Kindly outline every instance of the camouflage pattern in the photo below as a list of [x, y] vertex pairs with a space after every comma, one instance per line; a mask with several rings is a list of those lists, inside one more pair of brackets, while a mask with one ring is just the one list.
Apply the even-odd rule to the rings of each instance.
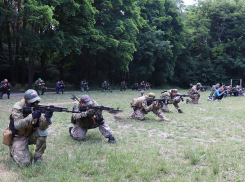
[[134, 106], [134, 110], [130, 112], [129, 118], [134, 118], [139, 120], [143, 120], [145, 119], [145, 115], [149, 113], [149, 112], [153, 112], [156, 115], [161, 118], [161, 121], [169, 121], [161, 111], [158, 110], [161, 108], [161, 104], [155, 101], [150, 105], [148, 107], [147, 102], [147, 96], [142, 96], [138, 98], [138, 104], [135, 108]]
[[188, 92], [189, 95], [193, 95], [189, 97], [193, 100], [189, 100], [188, 103], [191, 104], [198, 104], [200, 97], [200, 93], [199, 95], [200, 90], [197, 90], [197, 89], [195, 84]]
[[36, 148], [34, 156], [36, 158], [42, 158], [42, 156], [46, 148], [46, 144], [47, 136], [40, 136], [39, 133], [39, 129], [35, 129], [28, 137], [22, 136], [18, 136], [13, 137], [13, 144], [10, 148], [10, 151], [14, 159], [19, 165], [24, 166], [29, 165], [31, 162], [31, 157], [28, 147], [28, 145], [36, 144]]
[[[100, 123], [99, 123], [95, 120], [97, 119], [95, 114], [93, 117], [88, 117], [85, 111], [80, 113], [73, 113], [71, 119], [71, 121], [74, 125], [73, 129], [71, 130], [71, 134], [74, 139], [79, 140], [84, 140], [86, 137], [87, 130], [99, 127], [100, 132], [107, 138], [112, 134], [112, 132], [109, 126], [105, 123], [104, 124], [104, 120]], [[80, 105], [78, 101], [74, 102], [73, 110], [75, 111], [79, 111], [79, 110]], [[98, 104], [96, 101], [92, 100], [92, 105], [94, 106], [98, 106]]]
[[87, 80], [85, 80], [81, 82], [81, 92], [88, 91], [89, 89], [88, 84], [89, 83], [85, 81]]
[[35, 84], [35, 90], [37, 91], [38, 95], [44, 95], [42, 94], [46, 91], [46, 87], [44, 87], [45, 84], [43, 80], [36, 80], [34, 84]]
[[[39, 158], [41, 158], [46, 148], [46, 144], [47, 134], [45, 137], [44, 135], [40, 136], [40, 129], [35, 125], [37, 121], [38, 120], [33, 119], [32, 114], [27, 115], [23, 115], [22, 110], [25, 105], [24, 99], [15, 104], [12, 110], [12, 116], [14, 120], [14, 125], [18, 132], [13, 138], [13, 143], [11, 147], [10, 146], [10, 151], [13, 156], [14, 159], [18, 164], [23, 165], [27, 165], [30, 163], [31, 159], [30, 153], [28, 149], [28, 145], [35, 144], [36, 144], [36, 148], [35, 152], [34, 157]], [[39, 120], [40, 124], [41, 123], [42, 130], [47, 131], [44, 129], [48, 127], [44, 114], [42, 114]], [[22, 135], [24, 136], [19, 135], [20, 131], [24, 131], [28, 128], [32, 127], [31, 133], [28, 136], [26, 133]], [[42, 133], [48, 133], [43, 131], [42, 131]]]
[[172, 99], [172, 101], [168, 101], [167, 104], [163, 104], [163, 107], [160, 109], [164, 112], [169, 112], [168, 105], [169, 104], [173, 104], [176, 109], [178, 110], [180, 108], [178, 104], [180, 101], [180, 97], [176, 96], [175, 97], [171, 97], [171, 93], [174, 92], [177, 94], [179, 94], [178, 90], [176, 89], [170, 89], [172, 90], [164, 91], [163, 91], [160, 97], [160, 98], [171, 99]]
[[108, 91], [112, 92], [110, 88], [109, 89], [109, 84], [107, 82], [103, 82], [102, 85], [102, 92], [107, 91], [105, 90], [110, 90]]

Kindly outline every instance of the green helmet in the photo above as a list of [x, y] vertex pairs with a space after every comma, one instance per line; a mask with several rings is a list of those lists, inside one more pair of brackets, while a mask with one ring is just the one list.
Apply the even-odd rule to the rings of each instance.
[[153, 93], [149, 93], [148, 96], [148, 98], [150, 98], [154, 99], [155, 98], [155, 94]]
[[196, 86], [202, 87], [201, 83], [197, 83]]
[[25, 93], [24, 95], [24, 99], [30, 102], [31, 103], [33, 103], [38, 100], [42, 100], [41, 99], [38, 95], [36, 91], [32, 89], [28, 89]]
[[217, 82], [216, 86], [220, 86], [219, 82], [218, 84]]

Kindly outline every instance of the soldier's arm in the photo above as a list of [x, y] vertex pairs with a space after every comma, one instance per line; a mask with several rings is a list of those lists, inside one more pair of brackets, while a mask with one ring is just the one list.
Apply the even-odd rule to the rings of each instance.
[[[81, 112], [79, 113], [73, 113], [72, 116], [73, 120], [78, 120], [79, 119], [87, 116], [86, 113], [87, 112]], [[75, 111], [79, 111], [80, 106], [79, 102], [75, 101], [74, 103], [73, 110]]]
[[146, 112], [147, 111], [148, 112], [152, 110], [153, 108], [153, 104], [152, 104], [148, 106], [146, 102], [145, 103], [144, 101], [143, 106]]
[[27, 127], [32, 125], [32, 121], [34, 120], [32, 116], [32, 114], [30, 114], [26, 117], [24, 118], [23, 114], [22, 113], [22, 106], [20, 102], [17, 102], [14, 106], [13, 110], [12, 111], [12, 116], [14, 119], [14, 123], [15, 129], [20, 130], [24, 128], [28, 128]]

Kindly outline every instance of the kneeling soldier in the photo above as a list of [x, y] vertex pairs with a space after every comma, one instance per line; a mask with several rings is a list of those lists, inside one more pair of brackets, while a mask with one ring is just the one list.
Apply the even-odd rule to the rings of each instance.
[[131, 103], [131, 107], [133, 107], [133, 112], [132, 110], [128, 118], [134, 118], [139, 120], [143, 120], [145, 119], [145, 115], [149, 113], [151, 111], [156, 115], [161, 118], [161, 121], [169, 121], [161, 111], [158, 110], [161, 108], [160, 102], [154, 101], [155, 97], [155, 94], [153, 93], [149, 93], [148, 95], [144, 95], [140, 97], [137, 99], [133, 99], [133, 101]]
[[168, 104], [163, 104], [163, 107], [161, 108], [163, 112], [169, 112], [168, 105], [169, 104], [173, 104], [178, 111], [178, 113], [184, 113], [180, 108], [178, 104], [180, 101], [180, 97], [178, 97], [179, 93], [177, 89], [172, 89], [168, 91], [163, 91], [161, 96], [159, 96], [161, 97], [159, 98], [170, 99], [167, 103]]
[[35, 90], [30, 89], [25, 92], [24, 97], [20, 102], [16, 102], [12, 110], [12, 114], [10, 116], [10, 123], [9, 127], [13, 134], [12, 146], [10, 146], [10, 155], [18, 164], [23, 165], [29, 165], [31, 161], [31, 156], [28, 147], [28, 145], [36, 144], [36, 148], [34, 156], [34, 162], [42, 160], [42, 156], [46, 148], [47, 130], [48, 126], [49, 126], [47, 121], [51, 122], [50, 118], [52, 117], [53, 113], [52, 111], [47, 111], [43, 115], [39, 109], [35, 111], [30, 114], [23, 113], [23, 106], [34, 107], [38, 104], [41, 99]]
[[[110, 128], [105, 122], [102, 113], [101, 109], [96, 111], [94, 109], [90, 109], [86, 111], [79, 113], [74, 113], [71, 118], [71, 121], [74, 125], [74, 127], [70, 127], [69, 130], [70, 136], [76, 140], [80, 140], [81, 141], [85, 139], [86, 138], [86, 134], [88, 129], [99, 128], [100, 132], [107, 138], [108, 138], [108, 142], [112, 143], [116, 143], [116, 139], [115, 138], [112, 134], [112, 132]], [[73, 110], [75, 111], [79, 111], [80, 104], [82, 106], [90, 107], [88, 106], [98, 106], [97, 102], [89, 99], [91, 98], [87, 95], [82, 95], [81, 100], [80, 98], [80, 103], [77, 101], [74, 102]]]

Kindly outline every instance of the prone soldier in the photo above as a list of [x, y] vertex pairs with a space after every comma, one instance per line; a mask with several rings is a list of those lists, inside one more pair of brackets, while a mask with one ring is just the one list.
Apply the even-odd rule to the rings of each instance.
[[3, 97], [3, 93], [4, 95], [6, 93], [8, 97], [9, 100], [10, 98], [10, 84], [7, 79], [4, 79], [4, 80], [0, 82], [0, 99], [4, 98]]
[[[108, 142], [112, 143], [116, 143], [116, 139], [115, 138], [112, 134], [112, 132], [110, 128], [105, 122], [102, 114], [102, 110], [100, 110], [88, 109], [88, 110], [84, 112], [76, 113], [72, 114], [71, 121], [74, 125], [74, 127], [70, 127], [69, 130], [70, 136], [76, 140], [81, 140], [79, 141], [85, 140], [88, 129], [99, 128], [100, 132], [107, 138], [108, 138]], [[79, 102], [77, 101], [74, 102], [73, 111], [79, 111], [79, 106], [84, 106], [89, 108], [89, 106], [98, 106], [97, 102], [93, 100], [92, 101], [88, 95], [82, 95], [82, 96]]]
[[39, 79], [35, 81], [35, 88], [36, 92], [40, 95], [43, 95], [46, 89], [47, 90], [46, 86], [45, 88], [45, 83], [41, 78], [37, 78]]
[[136, 99], [132, 99], [134, 100], [130, 103], [133, 109], [130, 114], [129, 117], [130, 118], [134, 118], [142, 121], [143, 120], [145, 119], [145, 115], [152, 111], [154, 114], [161, 118], [161, 121], [169, 121], [161, 111], [158, 111], [161, 109], [161, 105], [160, 102], [156, 101], [154, 101], [155, 97], [155, 94], [153, 93], [149, 93], [148, 95], [144, 95]]
[[168, 105], [169, 104], [173, 104], [174, 106], [178, 111], [178, 113], [184, 113], [180, 108], [178, 104], [179, 103], [181, 99], [179, 95], [178, 97], [179, 93], [177, 89], [172, 89], [168, 91], [163, 91], [161, 94], [160, 98], [169, 99], [167, 103], [168, 104], [163, 104], [163, 107], [160, 109], [164, 112], [169, 112]]

